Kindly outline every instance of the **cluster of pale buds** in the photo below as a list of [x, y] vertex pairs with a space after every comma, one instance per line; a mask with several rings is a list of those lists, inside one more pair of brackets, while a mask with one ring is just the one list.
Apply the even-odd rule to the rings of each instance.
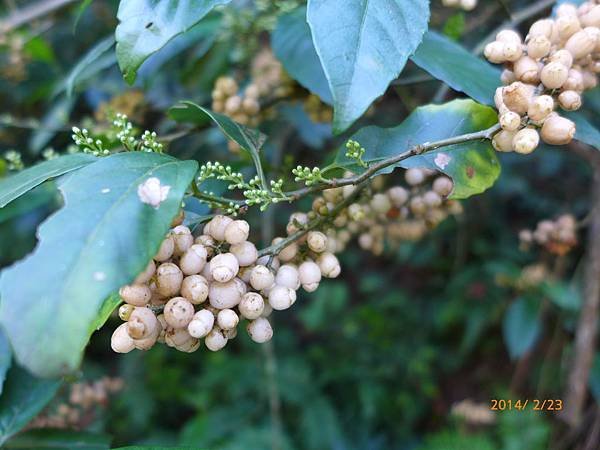
[[570, 214], [563, 214], [555, 220], [543, 220], [538, 223], [535, 230], [522, 230], [519, 234], [519, 238], [521, 243], [521, 247], [525, 250], [530, 248], [532, 244], [536, 244], [544, 248], [551, 253], [561, 256], [569, 252], [577, 243], [577, 222], [574, 216]]
[[578, 110], [582, 103], [582, 93], [597, 86], [600, 69], [600, 6], [594, 1], [587, 1], [578, 7], [565, 2], [557, 8], [555, 19], [540, 19], [531, 26], [524, 42], [516, 31], [504, 30], [497, 34], [496, 40], [486, 46], [484, 53], [489, 62], [506, 65], [501, 77], [504, 86], [497, 89], [494, 101], [499, 112], [499, 121], [502, 129], [492, 140], [497, 151], [513, 151], [524, 154], [530, 153], [538, 147], [540, 138], [549, 145], [566, 145], [574, 138], [576, 130], [575, 123], [555, 111], [557, 106], [566, 111]]
[[[341, 252], [356, 235], [360, 247], [377, 255], [382, 253], [386, 243], [397, 244], [403, 241], [415, 241], [420, 239], [431, 229], [435, 227], [451, 214], [460, 214], [462, 210], [461, 204], [447, 198], [453, 189], [452, 180], [445, 176], [434, 176], [435, 172], [427, 169], [412, 168], [405, 172], [406, 187], [398, 185], [385, 189], [384, 177], [378, 177], [373, 180], [370, 194], [359, 198], [345, 209], [332, 220], [332, 226], [327, 232], [329, 239], [329, 250], [333, 252]], [[312, 208], [313, 214], [325, 216], [340, 202], [354, 192], [355, 186], [344, 187], [325, 190], [322, 196], [315, 199]]]
[[253, 341], [262, 343], [272, 339], [273, 331], [268, 318], [273, 310], [287, 310], [296, 300], [296, 291], [301, 287], [310, 293], [317, 288], [322, 277], [336, 277], [340, 272], [339, 262], [335, 256], [327, 251], [327, 237], [318, 231], [309, 231], [300, 242], [292, 242], [277, 255], [258, 258], [256, 246], [248, 240], [251, 226], [246, 222], [218, 214], [206, 224], [201, 235], [194, 237], [189, 228], [179, 224], [169, 233], [146, 268], [132, 283], [120, 289], [120, 296], [125, 302], [119, 309], [119, 317], [125, 321], [113, 333], [111, 344], [114, 351], [124, 353], [134, 349], [149, 350], [157, 341], [184, 352], [193, 352], [199, 348], [201, 338], [209, 350], [218, 351], [237, 335], [237, 327], [243, 319], [247, 320], [246, 330]]

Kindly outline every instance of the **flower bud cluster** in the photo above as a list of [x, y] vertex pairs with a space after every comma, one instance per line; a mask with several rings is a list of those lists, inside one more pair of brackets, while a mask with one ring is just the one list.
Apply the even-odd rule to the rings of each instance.
[[522, 249], [527, 250], [534, 244], [541, 246], [549, 252], [556, 255], [561, 256], [567, 253], [577, 245], [577, 223], [575, 217], [570, 214], [566, 214], [559, 217], [555, 220], [543, 220], [538, 223], [535, 230], [522, 230], [519, 234]]
[[[251, 339], [260, 344], [272, 339], [273, 331], [268, 318], [272, 311], [287, 309], [296, 301], [296, 291], [301, 287], [310, 293], [317, 288], [322, 277], [336, 277], [341, 271], [336, 257], [327, 251], [327, 236], [317, 231], [309, 232], [302, 243], [289, 244], [277, 257], [259, 257], [255, 245], [249, 240], [250, 226], [246, 221], [233, 219], [223, 215], [216, 215], [204, 226], [203, 233], [195, 238], [188, 227], [179, 225], [171, 230], [146, 268], [132, 283], [120, 289], [120, 296], [125, 302], [119, 309], [119, 316], [124, 322], [114, 331], [111, 342], [112, 350], [124, 354], [134, 349], [149, 350], [157, 341], [184, 352], [195, 352], [199, 347], [202, 339], [209, 350], [218, 351], [237, 335], [237, 326], [246, 320], [246, 329]], [[295, 214], [288, 227], [288, 233], [302, 226], [307, 220], [300, 214]]]
[[539, 144], [540, 139], [551, 145], [566, 145], [575, 137], [576, 124], [555, 111], [558, 106], [565, 111], [573, 111], [581, 108], [583, 91], [597, 87], [600, 70], [600, 5], [595, 0], [585, 2], [579, 7], [569, 3], [563, 3], [557, 9], [555, 18], [542, 19], [532, 24], [524, 41], [516, 31], [504, 30], [497, 34], [496, 40], [486, 46], [484, 53], [489, 62], [506, 65], [501, 78], [505, 86], [497, 89], [494, 101], [499, 112], [499, 120], [502, 130], [492, 139], [496, 150], [506, 152], [513, 151], [524, 154], [532, 153]]
[[[453, 189], [453, 181], [445, 176], [434, 176], [435, 172], [425, 169], [412, 168], [405, 172], [406, 187], [397, 185], [385, 189], [384, 177], [376, 177], [371, 186], [371, 191], [369, 195], [361, 197], [351, 204], [332, 220], [332, 228], [327, 231], [329, 249], [333, 252], [342, 251], [353, 237], [357, 236], [359, 247], [378, 255], [383, 252], [385, 243], [398, 244], [402, 241], [415, 241], [420, 239], [431, 229], [435, 227], [450, 215], [462, 213], [461, 204], [447, 198]], [[354, 192], [355, 186], [346, 186], [323, 191], [323, 196], [315, 199], [313, 203], [312, 214], [327, 216], [335, 206]]]
[[[252, 63], [251, 72], [251, 81], [242, 91], [234, 78], [228, 76], [224, 76], [217, 79], [212, 93], [212, 110], [218, 113], [224, 114], [240, 124], [255, 127], [268, 115], [268, 111], [261, 110], [261, 100], [265, 100], [284, 96], [289, 93], [291, 80], [284, 74], [282, 66], [269, 49], [264, 49], [256, 55]], [[241, 148], [234, 142], [230, 141], [229, 148], [232, 152], [238, 152]]]
[[84, 429], [96, 418], [97, 407], [107, 407], [111, 396], [122, 390], [124, 382], [121, 378], [104, 377], [98, 380], [90, 382], [80, 382], [72, 384], [66, 393], [67, 397], [59, 396], [60, 402], [55, 402], [36, 417], [27, 425], [27, 429], [53, 428], [60, 429]]

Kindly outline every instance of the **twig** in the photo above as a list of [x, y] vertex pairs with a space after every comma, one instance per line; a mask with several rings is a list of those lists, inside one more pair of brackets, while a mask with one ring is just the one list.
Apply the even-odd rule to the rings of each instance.
[[442, 147], [478, 140], [487, 139], [491, 139], [496, 132], [500, 130], [500, 125], [496, 124], [488, 129], [444, 139], [433, 142], [427, 142], [423, 144], [417, 145], [402, 153], [384, 159], [372, 165], [365, 171], [361, 174], [345, 178], [335, 178], [326, 180], [321, 183], [293, 191], [285, 192], [285, 195], [291, 199], [291, 201], [297, 200], [307, 195], [327, 189], [351, 185], [357, 185], [370, 178], [382, 170], [404, 160]]
[[588, 231], [586, 262], [584, 270], [584, 276], [583, 303], [575, 335], [575, 346], [574, 357], [569, 376], [567, 391], [565, 398], [565, 407], [561, 414], [561, 418], [572, 427], [576, 427], [581, 422], [581, 413], [586, 401], [589, 376], [593, 361], [596, 344], [597, 328], [600, 312], [600, 164], [593, 164], [594, 174], [592, 189], [592, 207], [590, 211], [591, 219]]
[[359, 183], [354, 191], [354, 192], [334, 207], [328, 215], [315, 219], [307, 224], [305, 227], [283, 239], [277, 243], [263, 249], [258, 252], [258, 258], [267, 255], [277, 255], [287, 246], [299, 240], [309, 232], [320, 227], [326, 223], [332, 220], [344, 209], [352, 203], [361, 192], [368, 182], [368, 178]]
[[8, 32], [20, 26], [30, 22], [76, 1], [77, 0], [41, 0], [33, 4], [27, 6], [22, 9], [16, 10], [0, 21], [0, 32]]

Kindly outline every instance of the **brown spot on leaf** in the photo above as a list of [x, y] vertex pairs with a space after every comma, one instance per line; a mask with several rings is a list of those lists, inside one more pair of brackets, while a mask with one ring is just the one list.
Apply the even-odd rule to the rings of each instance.
[[473, 178], [474, 174], [475, 174], [475, 170], [472, 166], [468, 166], [466, 170], [466, 174], [468, 178]]

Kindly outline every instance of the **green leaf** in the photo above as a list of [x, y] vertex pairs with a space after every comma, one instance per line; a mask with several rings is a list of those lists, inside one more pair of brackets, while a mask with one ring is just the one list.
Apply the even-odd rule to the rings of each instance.
[[117, 16], [120, 23], [116, 29], [116, 49], [117, 59], [125, 80], [130, 84], [134, 82], [137, 74], [137, 70], [146, 59], [166, 45], [171, 39], [185, 32], [196, 24], [209, 12], [216, 6], [227, 4], [231, 0], [204, 0], [200, 1], [182, 0], [121, 0]]
[[249, 153], [258, 153], [262, 147], [267, 137], [259, 131], [245, 126], [238, 123], [226, 116], [212, 111], [189, 101], [183, 101], [169, 110], [168, 114], [175, 120], [181, 120], [193, 123], [200, 123], [207, 118], [215, 122], [223, 133], [230, 139], [234, 141]]
[[28, 449], [35, 450], [52, 449], [59, 450], [63, 449], [74, 450], [80, 449], [85, 450], [106, 450], [110, 449], [111, 437], [105, 434], [101, 434], [82, 431], [51, 429], [39, 429], [25, 432], [8, 441], [3, 448], [10, 449]]
[[384, 93], [392, 80], [398, 77], [409, 57], [418, 46], [426, 30], [429, 17], [429, 2], [425, 0], [359, 0], [351, 2], [343, 0], [309, 0], [307, 16], [316, 50], [327, 78], [334, 101], [334, 132], [339, 133], [346, 129], [364, 113], [373, 101]]
[[[373, 126], [363, 128], [352, 137], [366, 149], [364, 160], [369, 164], [403, 152], [416, 145], [448, 138], [489, 128], [497, 121], [497, 114], [492, 108], [478, 104], [471, 100], [455, 100], [442, 105], [429, 105], [418, 108], [399, 126], [385, 129]], [[396, 167], [410, 168], [415, 167], [429, 168], [444, 173], [454, 180], [454, 189], [451, 198], [462, 199], [484, 191], [493, 185], [500, 173], [500, 164], [489, 141], [473, 141], [446, 147], [404, 160], [380, 172], [389, 173]], [[336, 163], [342, 166], [349, 165], [348, 160], [345, 156], [345, 147], [338, 152]]]
[[11, 366], [11, 357], [12, 355], [9, 342], [4, 332], [0, 328], [0, 395], [2, 394], [3, 388], [7, 373]]
[[[71, 96], [79, 77], [97, 61], [107, 53], [113, 46], [115, 42], [115, 38], [111, 35], [101, 40], [92, 48], [84, 56], [75, 66], [71, 71], [65, 82], [65, 88], [68, 96]], [[102, 66], [96, 66], [94, 70], [95, 74], [106, 67]]]
[[539, 318], [539, 306], [537, 302], [524, 298], [519, 298], [510, 305], [504, 317], [503, 324], [503, 336], [511, 358], [515, 359], [521, 356], [532, 348], [540, 336], [542, 327]]
[[580, 309], [582, 302], [582, 298], [580, 288], [576, 283], [554, 282], [547, 281], [542, 284], [541, 287], [545, 295], [547, 295], [550, 300], [559, 307], [569, 311], [577, 311]]
[[90, 337], [95, 331], [100, 329], [104, 325], [111, 315], [114, 310], [122, 303], [122, 300], [118, 293], [114, 293], [104, 300], [98, 312], [96, 317], [91, 324], [89, 332]]
[[125, 447], [119, 447], [112, 450], [202, 450], [197, 447], [175, 446], [171, 447], [171, 446], [167, 447], [163, 446], [129, 446]]
[[0, 398], [0, 447], [12, 436], [19, 431], [34, 417], [40, 412], [49, 401], [53, 398], [61, 384], [61, 381], [39, 379], [33, 376], [23, 368], [13, 365], [8, 373], [3, 392]]
[[0, 209], [12, 201], [47, 180], [56, 177], [85, 166], [97, 160], [97, 158], [91, 155], [82, 153], [62, 156], [38, 164], [17, 173], [7, 178], [0, 181]]
[[433, 31], [429, 31], [424, 35], [423, 40], [411, 58], [413, 62], [428, 72], [434, 77], [444, 82], [454, 89], [464, 93], [481, 103], [492, 105], [495, 91], [500, 84], [500, 71], [481, 59], [475, 56], [458, 44], [448, 38]]
[[306, 21], [306, 7], [300, 7], [289, 13], [280, 16], [271, 37], [271, 42], [274, 54], [282, 64], [287, 73], [304, 87], [320, 97], [325, 103], [332, 104], [332, 98], [327, 79], [313, 43], [310, 28]]
[[[140, 273], [157, 250], [181, 204], [182, 198], [197, 169], [196, 161], [181, 161], [166, 155], [151, 153], [129, 152], [109, 156], [76, 172], [67, 178], [60, 187], [65, 200], [65, 206], [41, 225], [38, 231], [39, 243], [34, 252], [22, 261], [3, 271], [0, 277], [0, 323], [6, 331], [18, 361], [34, 373], [41, 376], [56, 376], [73, 371], [79, 364], [93, 324], [105, 299]], [[139, 185], [151, 177], [159, 178], [162, 186], [170, 186], [167, 198], [156, 209], [140, 201], [137, 191]]]
[[600, 130], [589, 122], [584, 114], [580, 112], [566, 112], [562, 114], [576, 124], [576, 130], [575, 139], [594, 147], [600, 151]]

